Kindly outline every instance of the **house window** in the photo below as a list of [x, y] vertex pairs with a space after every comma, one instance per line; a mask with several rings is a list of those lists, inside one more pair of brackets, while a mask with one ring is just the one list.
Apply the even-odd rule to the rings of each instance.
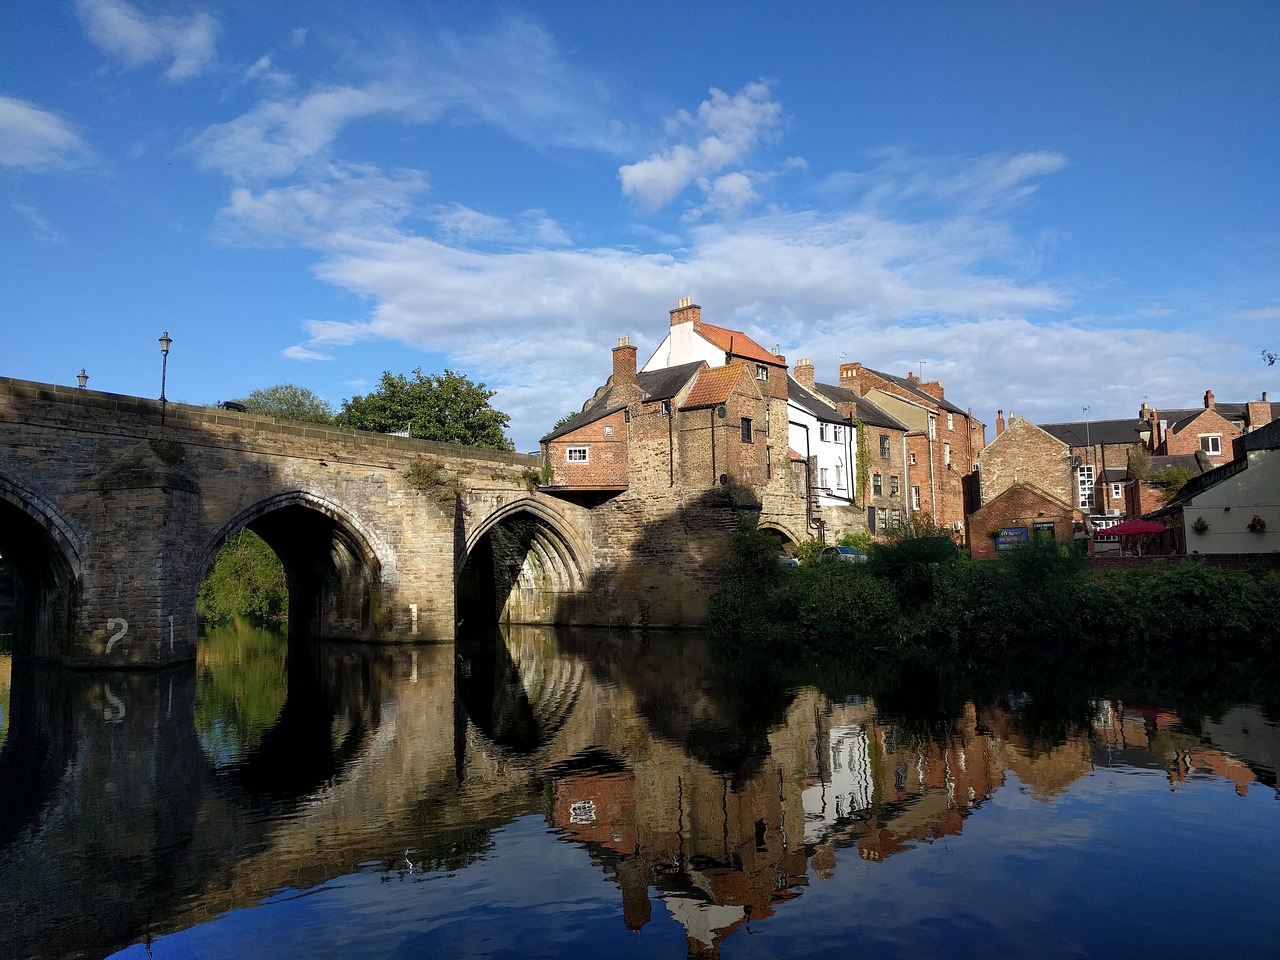
[[819, 439], [825, 442], [828, 438], [828, 425], [825, 423], [819, 423]]
[[819, 485], [825, 489], [829, 489], [828, 476], [828, 468], [819, 468]]
[[953, 415], [950, 411], [947, 414], [947, 427], [948, 431], [952, 431], [954, 428]]
[[900, 491], [899, 477], [896, 475], [891, 475], [890, 480], [890, 495], [897, 495]]
[[770, 409], [766, 407], [765, 414], [765, 427], [766, 437], [771, 436], [771, 413]]
[[836, 424], [833, 428], [833, 438], [835, 442], [842, 442], [842, 426]]
[[900, 528], [902, 523], [901, 509], [894, 508], [890, 512], [890, 520], [893, 528]]
[[878, 508], [877, 514], [878, 516], [878, 522], [881, 529], [885, 529], [887, 525], [887, 512], [886, 508]]
[[911, 509], [917, 512], [921, 510], [920, 486], [914, 484], [911, 488]]
[[1091, 508], [1093, 504], [1094, 484], [1094, 465], [1082, 465], [1077, 470], [1078, 500], [1078, 508]]
[[767, 381], [769, 376], [768, 366], [757, 364], [756, 369], [756, 379], [759, 381]]
[[671, 416], [670, 400], [663, 400], [661, 403], [661, 413], [665, 416]]
[[882, 483], [882, 475], [877, 472], [873, 474], [872, 483], [873, 494], [878, 495], [882, 494], [883, 490]]
[[1221, 435], [1200, 435], [1200, 447], [1202, 452], [1209, 455], [1221, 455]]
[[766, 479], [773, 479], [772, 451], [772, 447], [766, 446]]
[[909, 465], [916, 465], [916, 455], [913, 453], [909, 453]]
[[843, 489], [842, 480], [842, 470], [840, 466], [834, 467], [835, 489]]
[[572, 462], [585, 463], [589, 461], [588, 452], [589, 447], [567, 447], [567, 461]]
[[890, 457], [890, 439], [888, 435], [881, 434], [880, 437], [880, 453], [881, 457], [886, 459]]
[[1111, 499], [1114, 501], [1120, 501], [1123, 497], [1123, 493], [1122, 484], [1118, 482], [1113, 482], [1111, 485]]
[[928, 419], [928, 436], [929, 440], [936, 440], [936, 416], [930, 415]]
[[951, 448], [949, 442], [944, 442], [943, 447], [943, 453], [944, 465], [949, 467], [951, 464]]
[[742, 442], [747, 443], [752, 442], [752, 420], [745, 417], [741, 419], [741, 436]]
[[608, 424], [603, 427], [603, 433], [605, 437], [612, 437], [614, 434], [614, 429], [613, 425]]

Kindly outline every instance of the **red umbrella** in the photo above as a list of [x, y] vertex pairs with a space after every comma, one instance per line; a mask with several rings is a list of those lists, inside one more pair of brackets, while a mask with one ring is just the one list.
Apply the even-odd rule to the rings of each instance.
[[1095, 528], [1094, 536], [1122, 536], [1161, 533], [1166, 529], [1162, 524], [1142, 519], [1134, 519], [1112, 526], [1104, 528]]

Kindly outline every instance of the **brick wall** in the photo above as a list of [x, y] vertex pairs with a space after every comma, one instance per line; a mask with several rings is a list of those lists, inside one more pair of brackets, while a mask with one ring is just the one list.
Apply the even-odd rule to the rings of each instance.
[[[1052, 525], [1052, 537], [1059, 543], [1070, 543], [1074, 536], [1074, 511], [1068, 506], [1054, 501], [1051, 497], [1020, 480], [974, 512], [969, 519], [971, 556], [980, 559], [996, 559], [1000, 553], [997, 543], [989, 534], [993, 530], [1025, 528], [1028, 540], [1035, 536], [1036, 524]], [[1041, 535], [1048, 535], [1047, 529]]]

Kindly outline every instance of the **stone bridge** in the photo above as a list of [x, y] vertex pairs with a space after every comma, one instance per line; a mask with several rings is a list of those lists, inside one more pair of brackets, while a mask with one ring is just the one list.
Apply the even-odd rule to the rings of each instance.
[[195, 658], [197, 592], [218, 551], [232, 535], [247, 528], [261, 535], [284, 563], [290, 595], [290, 631], [296, 637], [394, 641], [450, 640], [469, 600], [482, 617], [529, 623], [588, 622], [599, 616], [587, 601], [599, 585], [590, 509], [536, 491], [537, 457], [286, 421], [240, 413], [0, 378], [0, 555], [17, 576], [16, 656], [85, 667], [162, 666]]

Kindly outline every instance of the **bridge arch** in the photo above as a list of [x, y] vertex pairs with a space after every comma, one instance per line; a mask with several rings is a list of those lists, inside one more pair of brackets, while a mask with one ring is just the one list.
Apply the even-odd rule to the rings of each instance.
[[85, 545], [51, 503], [14, 483], [0, 476], [0, 555], [15, 577], [14, 634], [19, 647], [13, 652], [20, 657], [46, 659], [56, 654], [58, 647], [73, 635], [83, 586]]
[[395, 563], [393, 557], [364, 524], [334, 501], [309, 491], [295, 490], [272, 495], [235, 514], [203, 545], [195, 563], [200, 574], [194, 585], [196, 591], [228, 538], [246, 528], [259, 535], [276, 554], [284, 567], [289, 593], [290, 638], [373, 639], [379, 617], [380, 595], [384, 566]]
[[569, 519], [545, 499], [529, 495], [501, 505], [467, 533], [455, 573], [457, 614], [460, 622], [473, 615], [491, 621], [518, 623], [555, 623], [565, 604], [583, 591], [586, 581], [583, 559], [591, 555]]

